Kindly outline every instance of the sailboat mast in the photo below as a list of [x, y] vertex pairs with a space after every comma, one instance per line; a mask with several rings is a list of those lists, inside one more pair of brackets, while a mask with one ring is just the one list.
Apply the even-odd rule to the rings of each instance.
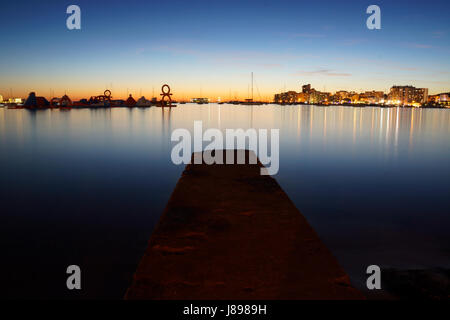
[[251, 72], [251, 98], [253, 102], [253, 72]]

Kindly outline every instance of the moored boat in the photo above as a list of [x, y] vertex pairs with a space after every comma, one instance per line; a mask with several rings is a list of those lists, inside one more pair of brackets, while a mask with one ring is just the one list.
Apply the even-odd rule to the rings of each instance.
[[149, 100], [148, 100], [143, 96], [140, 98], [139, 98], [135, 105], [137, 106], [135, 107], [150, 107], [152, 106], [152, 102]]

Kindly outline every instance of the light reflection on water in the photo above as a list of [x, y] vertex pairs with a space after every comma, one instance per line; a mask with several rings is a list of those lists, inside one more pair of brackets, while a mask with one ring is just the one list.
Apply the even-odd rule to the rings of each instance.
[[[51, 110], [37, 111], [0, 109], [0, 189], [3, 209], [2, 214], [1, 240], [5, 245], [6, 270], [9, 274], [23, 271], [19, 265], [33, 258], [39, 265], [35, 268], [50, 277], [63, 265], [79, 262], [92, 270], [84, 296], [121, 297], [135, 268], [153, 228], [183, 169], [170, 163], [170, 133], [177, 128], [193, 129], [194, 120], [203, 120], [203, 128], [280, 128], [280, 169], [276, 179], [326, 243], [357, 285], [362, 285], [366, 266], [370, 264], [400, 267], [449, 267], [450, 198], [449, 194], [450, 110], [432, 109], [327, 107], [311, 106], [239, 106], [210, 104], [201, 106], [186, 104], [163, 112], [160, 108], [140, 109], [85, 109], [66, 111]], [[48, 296], [67, 293], [50, 280], [40, 284], [48, 288]], [[22, 285], [16, 283], [17, 295], [33, 281], [27, 278]]]

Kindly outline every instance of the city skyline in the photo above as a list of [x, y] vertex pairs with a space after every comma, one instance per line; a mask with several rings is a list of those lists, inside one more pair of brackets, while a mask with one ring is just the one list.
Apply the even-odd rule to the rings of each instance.
[[[444, 92], [439, 94], [429, 95], [429, 88], [418, 88], [409, 85], [403, 86], [393, 85], [388, 92], [372, 90], [360, 92], [341, 90], [332, 93], [320, 91], [308, 84], [303, 84], [300, 91], [291, 90], [274, 94], [273, 99], [263, 100], [254, 100], [253, 97], [241, 100], [225, 99], [218, 98], [217, 100], [202, 97], [192, 98], [181, 98], [180, 102], [184, 103], [189, 102], [200, 104], [213, 102], [238, 104], [257, 105], [264, 103], [287, 104], [294, 104], [349, 105], [373, 105], [396, 106], [427, 107], [440, 107], [449, 106], [450, 98], [449, 100], [450, 92]], [[27, 98], [14, 98], [4, 99], [0, 94], [0, 103], [8, 103], [12, 105], [17, 105], [21, 109], [24, 105], [28, 108], [39, 108], [63, 106], [68, 107], [86, 107], [90, 105], [96, 107], [98, 103], [102, 104], [106, 103], [112, 107], [125, 106], [132, 107], [137, 106], [146, 107], [160, 103], [164, 100], [154, 97], [149, 100], [142, 96], [137, 102], [130, 93], [127, 99], [121, 99], [118, 97], [113, 97], [110, 90], [105, 90], [104, 95], [92, 96], [88, 99], [83, 98], [78, 101], [73, 101], [65, 94], [61, 97], [54, 97], [47, 99], [43, 96], [37, 96], [35, 92], [31, 92]], [[165, 84], [161, 89], [164, 91], [164, 87], [168, 86], [169, 92], [171, 87]], [[172, 96], [171, 92], [168, 96]]]
[[5, 4], [4, 17], [0, 23], [3, 34], [0, 56], [0, 94], [4, 97], [26, 97], [31, 90], [45, 97], [60, 96], [66, 93], [73, 99], [88, 98], [110, 88], [116, 98], [126, 98], [128, 92], [134, 96], [159, 97], [161, 84], [170, 83], [175, 99], [205, 97], [215, 100], [244, 99], [249, 97], [250, 71], [255, 73], [254, 100], [272, 100], [274, 94], [291, 90], [299, 90], [300, 85], [309, 83], [319, 91], [334, 92], [341, 90], [361, 92], [374, 90], [388, 93], [392, 85], [410, 85], [420, 88], [429, 88], [429, 95], [450, 91], [449, 30], [446, 18], [450, 5], [445, 1], [414, 2], [415, 6], [405, 6], [412, 1], [399, 1], [395, 3], [380, 0], [382, 30], [367, 30], [366, 25], [368, 3], [362, 1], [313, 3], [284, 1], [273, 4], [252, 1], [219, 3], [199, 1], [189, 2], [154, 3], [142, 1], [131, 1], [119, 3], [78, 1], [82, 17], [81, 30], [68, 30], [65, 25], [67, 4], [49, 1], [43, 3], [27, 2]]

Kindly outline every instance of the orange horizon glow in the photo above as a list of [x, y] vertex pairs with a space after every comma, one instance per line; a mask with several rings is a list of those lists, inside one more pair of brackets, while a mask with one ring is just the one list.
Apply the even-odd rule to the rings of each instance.
[[[6, 101], [8, 98], [21, 98], [26, 99], [31, 92], [35, 92], [36, 95], [44, 97], [48, 100], [55, 98], [60, 98], [66, 94], [73, 101], [77, 101], [81, 99], [88, 99], [92, 96], [102, 95], [105, 90], [110, 90], [112, 94], [111, 96], [114, 100], [118, 99], [126, 100], [130, 94], [137, 100], [138, 99], [143, 96], [147, 99], [155, 97], [159, 100], [161, 97], [161, 88], [155, 88], [153, 89], [129, 89], [125, 88], [115, 89], [111, 88], [86, 90], [56, 90], [52, 89], [42, 90], [33, 89], [27, 90], [13, 91], [12, 96], [10, 93], [4, 94], [0, 93]], [[198, 91], [175, 91], [171, 86], [172, 100], [189, 101], [193, 98], [207, 98], [211, 101], [216, 101], [220, 98], [221, 101], [240, 100], [251, 98], [251, 94], [249, 95], [241, 91], [232, 91], [230, 96], [230, 92], [210, 91], [205, 93]], [[277, 92], [272, 93], [262, 93], [259, 95], [254, 93], [254, 100], [268, 101], [272, 101], [274, 96]]]
[[[11, 98], [21, 98], [26, 99], [31, 92], [35, 92], [36, 95], [44, 97], [49, 101], [53, 98], [60, 98], [66, 94], [73, 101], [78, 101], [82, 99], [88, 99], [93, 96], [103, 95], [105, 90], [110, 90], [112, 99], [117, 100], [126, 100], [130, 94], [137, 100], [143, 96], [147, 99], [157, 98], [159, 101], [161, 97], [161, 88], [157, 87], [150, 89], [136, 89], [122, 88], [116, 89], [108, 87], [104, 89], [99, 88], [93, 89], [77, 89], [73, 90], [53, 89], [42, 90], [34, 89], [27, 90], [23, 89], [18, 92], [15, 90], [11, 90], [5, 94], [0, 93], [4, 100]], [[205, 92], [198, 90], [177, 90], [171, 86], [172, 99], [179, 101], [189, 101], [193, 98], [207, 98], [211, 101], [223, 101], [238, 100], [242, 101], [251, 97], [251, 92], [232, 90], [226, 92], [219, 90], [209, 90]], [[282, 91], [278, 90], [279, 91], [254, 93], [252, 98], [256, 101], [261, 101], [266, 102], [273, 101], [274, 95]], [[299, 84], [299, 88], [291, 89], [286, 89], [286, 91], [302, 91]], [[336, 89], [328, 92], [334, 93], [343, 89]], [[378, 90], [387, 94], [390, 92], [383, 90]], [[359, 92], [359, 90], [344, 90], [347, 91], [354, 91]], [[429, 93], [430, 96], [438, 93]], [[370, 89], [361, 91], [371, 91]]]

